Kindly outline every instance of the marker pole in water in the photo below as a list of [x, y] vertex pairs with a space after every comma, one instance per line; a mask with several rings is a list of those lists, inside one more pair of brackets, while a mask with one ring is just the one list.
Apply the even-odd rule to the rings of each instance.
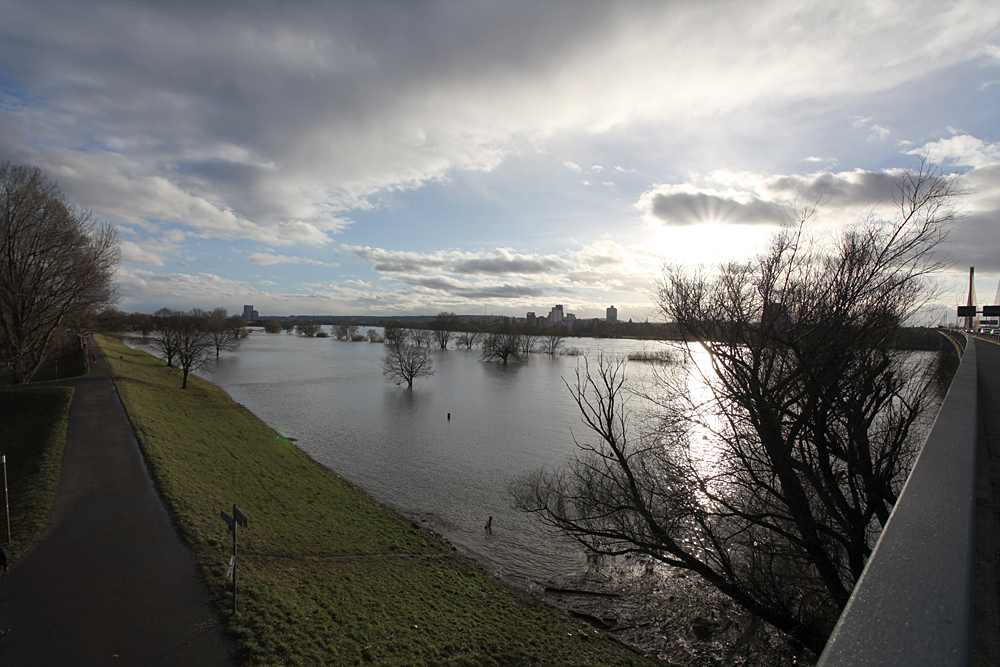
[[0, 463], [2, 463], [4, 483], [5, 509], [6, 524], [7, 530], [7, 541], [8, 547], [11, 543], [11, 537], [8, 493], [6, 467], [6, 459], [5, 455], [0, 455]]

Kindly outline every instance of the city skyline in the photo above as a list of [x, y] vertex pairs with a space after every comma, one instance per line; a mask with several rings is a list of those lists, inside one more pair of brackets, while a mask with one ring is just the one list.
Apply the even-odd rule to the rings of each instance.
[[966, 300], [968, 268], [975, 265], [980, 301], [993, 300], [1000, 276], [1000, 8], [991, 2], [615, 2], [475, 2], [287, 3], [29, 2], [1, 0], [0, 13], [0, 159], [41, 167], [75, 203], [116, 226], [122, 239], [121, 304], [123, 311], [225, 307], [234, 315], [247, 303], [264, 312], [400, 314], [542, 311], [558, 302], [581, 318], [603, 317], [613, 303], [621, 321], [658, 318], [652, 295], [663, 263], [697, 265], [750, 257], [794, 210], [821, 204], [808, 230], [816, 236], [866, 216], [888, 214], [894, 177], [924, 159], [969, 191], [943, 254], [952, 267], [938, 275], [939, 293], [921, 322], [935, 325]]

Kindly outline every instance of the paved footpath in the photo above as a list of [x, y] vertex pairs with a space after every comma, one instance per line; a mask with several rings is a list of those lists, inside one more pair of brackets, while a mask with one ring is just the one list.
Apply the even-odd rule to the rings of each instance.
[[1000, 342], [979, 338], [976, 342], [978, 381], [978, 428], [976, 530], [975, 585], [973, 627], [973, 667], [993, 667], [1000, 664]]
[[[193, 553], [181, 543], [152, 484], [102, 354], [97, 363], [92, 365], [91, 376], [58, 383], [74, 388], [64, 460], [51, 523], [33, 551], [4, 577], [0, 586], [0, 628], [11, 631], [0, 639], [0, 663], [3, 667], [32, 666], [212, 666], [235, 665], [234, 646], [223, 634], [218, 617], [197, 574]], [[91, 340], [91, 352], [99, 350]]]

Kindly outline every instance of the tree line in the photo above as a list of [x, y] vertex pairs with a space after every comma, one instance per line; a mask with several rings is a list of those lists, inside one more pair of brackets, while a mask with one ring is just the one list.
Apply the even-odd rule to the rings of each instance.
[[92, 330], [95, 315], [104, 307], [116, 301], [118, 294], [114, 279], [120, 259], [120, 242], [111, 224], [97, 222], [90, 212], [71, 205], [57, 186], [38, 168], [4, 162], [0, 166], [0, 328], [0, 363], [7, 369], [13, 384], [28, 382], [39, 370], [48, 355]]

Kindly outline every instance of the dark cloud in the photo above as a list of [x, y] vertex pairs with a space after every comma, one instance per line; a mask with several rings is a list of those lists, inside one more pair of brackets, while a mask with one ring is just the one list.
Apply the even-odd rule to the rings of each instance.
[[356, 258], [374, 263], [374, 270], [385, 273], [419, 273], [440, 272], [472, 275], [542, 274], [566, 270], [564, 263], [557, 258], [514, 255], [504, 250], [497, 250], [479, 257], [463, 256], [457, 259], [446, 257], [423, 255], [418, 253], [386, 251], [380, 248], [351, 247]]
[[820, 203], [836, 208], [863, 205], [875, 205], [890, 201], [897, 192], [896, 183], [897, 176], [891, 173], [859, 170], [853, 172], [835, 173], [827, 172], [806, 176], [794, 175], [777, 177], [766, 180], [765, 189], [776, 198], [799, 202], [805, 205]]
[[503, 299], [525, 297], [542, 297], [548, 294], [547, 290], [536, 287], [512, 285], [485, 286], [479, 285], [469, 285], [444, 277], [430, 277], [408, 276], [398, 279], [403, 283], [413, 286], [444, 292], [451, 296], [474, 300], [491, 299]]
[[777, 224], [784, 220], [787, 213], [785, 208], [780, 204], [759, 199], [754, 197], [745, 202], [713, 194], [698, 192], [678, 192], [668, 193], [660, 192], [653, 196], [651, 210], [653, 216], [669, 226], [687, 226], [708, 223], [741, 224]]
[[373, 270], [385, 273], [423, 273], [443, 270], [446, 265], [444, 260], [415, 253], [402, 253], [386, 251], [379, 248], [351, 248], [356, 258], [374, 263]]
[[514, 273], [519, 274], [538, 274], [565, 270], [565, 265], [556, 258], [534, 258], [519, 256], [501, 255], [455, 261], [452, 265], [453, 271], [460, 274], [484, 274], [497, 275]]
[[939, 249], [938, 256], [959, 268], [975, 267], [978, 273], [1000, 273], [1000, 208], [975, 212], [956, 221], [946, 241]]

